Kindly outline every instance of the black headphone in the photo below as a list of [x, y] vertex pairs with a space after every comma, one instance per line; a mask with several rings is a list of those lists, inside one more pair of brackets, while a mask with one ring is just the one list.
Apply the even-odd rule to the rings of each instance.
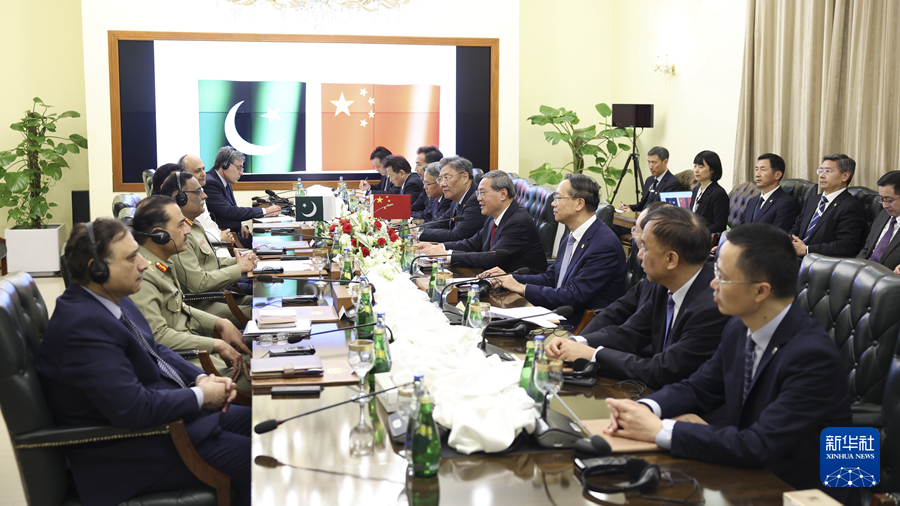
[[175, 201], [179, 207], [184, 207], [188, 202], [188, 198], [187, 193], [183, 191], [181, 179], [183, 174], [186, 174], [186, 172], [176, 172], [176, 178], [178, 190], [174, 198]]
[[109, 278], [110, 273], [108, 265], [100, 258], [93, 231], [93, 222], [87, 222], [85, 225], [87, 232], [94, 261], [88, 265], [88, 276], [90, 280], [98, 284], [104, 284]]
[[596, 368], [596, 363], [583, 358], [578, 358], [572, 364], [572, 372], [564, 372], [564, 379], [587, 379], [596, 377], [597, 373]]
[[230, 146], [227, 146], [222, 149], [227, 150], [228, 154], [224, 159], [224, 165], [220, 164], [218, 167], [214, 167], [214, 170], [225, 169], [229, 164], [230, 166], [231, 159], [235, 151], [235, 149]]
[[[657, 465], [649, 463], [643, 459], [628, 457], [606, 457], [608, 458], [590, 459], [584, 460], [576, 459], [575, 463], [581, 477], [584, 492], [589, 495], [589, 492], [594, 492], [608, 494], [620, 493], [635, 490], [646, 493], [655, 489], [661, 479], [661, 472]], [[625, 473], [629, 480], [629, 484], [621, 486], [599, 486], [589, 482], [587, 477]]]
[[167, 231], [163, 230], [148, 233], [135, 230], [133, 230], [133, 234], [151, 239], [155, 243], [160, 245], [164, 245], [173, 240], [170, 235]]

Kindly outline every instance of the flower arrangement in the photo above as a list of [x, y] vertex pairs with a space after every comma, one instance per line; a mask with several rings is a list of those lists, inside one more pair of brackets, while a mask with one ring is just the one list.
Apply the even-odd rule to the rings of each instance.
[[337, 231], [341, 233], [339, 241], [340, 251], [334, 253], [342, 255], [345, 248], [349, 248], [363, 270], [367, 272], [374, 269], [380, 272], [399, 272], [401, 259], [403, 251], [403, 242], [395, 229], [388, 226], [386, 222], [372, 217], [370, 210], [362, 209], [331, 221], [328, 230], [332, 234]]

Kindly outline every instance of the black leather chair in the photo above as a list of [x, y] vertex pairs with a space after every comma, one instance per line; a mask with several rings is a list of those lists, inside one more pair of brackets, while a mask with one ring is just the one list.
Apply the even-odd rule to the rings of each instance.
[[27, 501], [30, 506], [74, 506], [80, 504], [70, 483], [64, 451], [65, 446], [90, 443], [99, 440], [133, 437], [171, 437], [187, 466], [202, 480], [214, 488], [201, 487], [171, 492], [149, 494], [131, 499], [124, 505], [168, 505], [227, 506], [230, 502], [230, 478], [207, 465], [195, 451], [180, 420], [161, 426], [138, 431], [106, 426], [98, 427], [57, 427], [43, 395], [41, 385], [34, 367], [34, 358], [39, 348], [42, 334], [48, 323], [47, 309], [36, 285], [30, 275], [19, 272], [0, 278], [0, 405], [12, 442]]
[[133, 193], [129, 193], [127, 194], [121, 194], [117, 195], [113, 198], [112, 211], [112, 217], [119, 217], [120, 211], [128, 208], [135, 209], [142, 199], [137, 194]]
[[540, 186], [530, 186], [526, 192], [525, 207], [534, 220], [538, 230], [538, 234], [541, 239], [545, 254], [549, 259], [552, 255], [553, 248], [557, 233], [558, 224], [553, 213], [552, 202], [556, 192], [552, 192]]
[[529, 185], [528, 181], [523, 178], [513, 178], [513, 182], [516, 190], [516, 200], [519, 205], [524, 205], [525, 199], [525, 195], [528, 189]]
[[780, 185], [783, 190], [792, 196], [797, 204], [798, 212], [801, 212], [806, 199], [817, 194], [818, 190], [818, 185], [807, 180], [803, 179], [782, 179]]
[[881, 450], [880, 482], [873, 490], [880, 493], [890, 492], [895, 493], [900, 491], [900, 340], [898, 340], [897, 347], [894, 348], [881, 407], [881, 413], [883, 424], [881, 431]]
[[595, 213], [596, 218], [607, 225], [608, 227], [612, 227], [615, 214], [615, 207], [610, 204], [601, 204], [597, 209]]
[[754, 182], [746, 182], [735, 186], [729, 193], [729, 212], [727, 224], [730, 229], [738, 224], [740, 219], [743, 215], [749, 200], [759, 195], [761, 193]]
[[900, 331], [900, 322], [896, 312], [900, 305], [900, 278], [882, 265], [859, 259], [841, 259], [810, 254], [803, 259], [798, 280], [799, 299], [802, 307], [827, 331], [838, 347], [842, 356], [852, 402], [854, 425], [876, 427], [882, 425], [882, 411], [881, 404], [885, 391], [885, 386]]
[[147, 169], [142, 172], [142, 179], [145, 187], [146, 195], [148, 198], [151, 194], [153, 181], [153, 177], [156, 169]]
[[847, 189], [860, 203], [866, 212], [866, 227], [863, 236], [864, 239], [868, 237], [872, 224], [877, 216], [883, 208], [882, 204], [878, 200], [879, 193], [867, 187], [855, 186]]
[[473, 168], [473, 183], [475, 187], [477, 187], [483, 177], [484, 173], [485, 172], [481, 169], [477, 168]]
[[638, 248], [632, 239], [632, 243], [628, 257], [626, 259], [626, 264], [625, 289], [626, 291], [638, 284], [641, 280], [645, 278], [645, 274], [643, 270], [641, 261], [638, 257]]

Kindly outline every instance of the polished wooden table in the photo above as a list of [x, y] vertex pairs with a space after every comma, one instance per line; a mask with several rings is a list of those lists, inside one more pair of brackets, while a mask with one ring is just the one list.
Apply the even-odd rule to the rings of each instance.
[[[438, 477], [434, 479], [407, 479], [407, 460], [399, 454], [403, 445], [393, 445], [385, 434], [386, 415], [379, 402], [362, 406], [352, 403], [288, 422], [271, 432], [253, 436], [253, 505], [369, 505], [420, 504], [467, 505], [508, 504], [517, 505], [660, 504], [628, 494], [586, 496], [574, 471], [572, 450], [512, 455], [476, 455], [442, 460]], [[663, 472], [676, 470], [698, 479], [703, 497], [708, 505], [749, 504], [783, 504], [782, 493], [792, 489], [769, 472], [674, 458], [667, 452], [653, 452], [636, 455], [660, 466]], [[356, 386], [325, 387], [320, 395], [312, 397], [274, 398], [268, 395], [255, 395], [253, 402], [253, 424], [274, 418], [283, 419], [346, 400], [358, 390]], [[560, 395], [582, 420], [608, 418], [609, 414], [604, 399], [608, 397], [627, 398], [637, 393], [631, 388], [623, 389], [612, 381], [602, 380], [592, 388], [565, 386]], [[374, 454], [366, 457], [351, 457], [349, 453], [350, 432], [360, 419], [361, 409], [363, 417], [376, 433]], [[346, 358], [347, 342], [353, 339], [352, 331], [339, 331], [311, 338], [322, 358]], [[655, 494], [672, 499], [685, 499], [691, 492], [691, 483], [679, 483], [670, 488], [658, 487]], [[490, 342], [517, 353], [525, 353], [525, 339], [491, 338]], [[490, 300], [494, 305], [508, 307], [527, 304], [518, 296], [508, 294], [498, 300]], [[270, 285], [264, 292], [268, 295], [291, 295], [287, 286]], [[605, 478], [605, 484], [627, 481], [624, 476]], [[553, 401], [550, 408], [564, 413], [563, 407]], [[470, 271], [463, 271], [458, 276], [473, 275]]]
[[635, 226], [639, 212], [615, 212], [613, 219], [613, 224], [624, 227], [630, 229]]

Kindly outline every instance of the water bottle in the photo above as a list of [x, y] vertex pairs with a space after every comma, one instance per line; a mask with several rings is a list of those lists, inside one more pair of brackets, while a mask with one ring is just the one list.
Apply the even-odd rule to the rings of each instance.
[[372, 339], [374, 335], [374, 326], [375, 320], [371, 300], [371, 288], [365, 276], [361, 276], [359, 286], [359, 299], [356, 310], [356, 325], [367, 325], [357, 329], [357, 335], [359, 339]]
[[534, 341], [530, 340], [526, 342], [526, 356], [521, 373], [520, 378], [519, 386], [527, 391], [531, 381], [534, 358], [535, 350], [535, 345]]
[[346, 286], [350, 284], [349, 282], [353, 279], [353, 272], [351, 251], [349, 247], [343, 249], [343, 259], [340, 278], [340, 284]]
[[471, 309], [473, 303], [480, 303], [480, 296], [479, 285], [476, 283], [474, 283], [469, 286], [467, 301], [462, 323], [465, 326], [470, 326], [469, 323], [470, 307]]
[[[544, 399], [544, 395], [536, 386], [535, 376], [536, 368], [532, 366], [532, 370], [527, 388], [526, 387], [527, 392], [535, 401], [537, 403], [543, 404]], [[532, 364], [544, 358], [544, 336], [539, 335], [534, 338], [534, 360]]]
[[415, 477], [424, 478], [429, 478], [437, 475], [440, 467], [440, 452], [441, 446], [439, 433], [433, 418], [433, 401], [431, 396], [426, 393], [419, 398], [419, 405], [416, 428], [412, 438], [412, 449], [413, 473]]
[[405, 453], [408, 463], [410, 473], [413, 468], [412, 445], [412, 437], [417, 427], [418, 422], [419, 398], [425, 394], [424, 375], [420, 374], [414, 375], [414, 393], [409, 412], [409, 417], [405, 441]]

